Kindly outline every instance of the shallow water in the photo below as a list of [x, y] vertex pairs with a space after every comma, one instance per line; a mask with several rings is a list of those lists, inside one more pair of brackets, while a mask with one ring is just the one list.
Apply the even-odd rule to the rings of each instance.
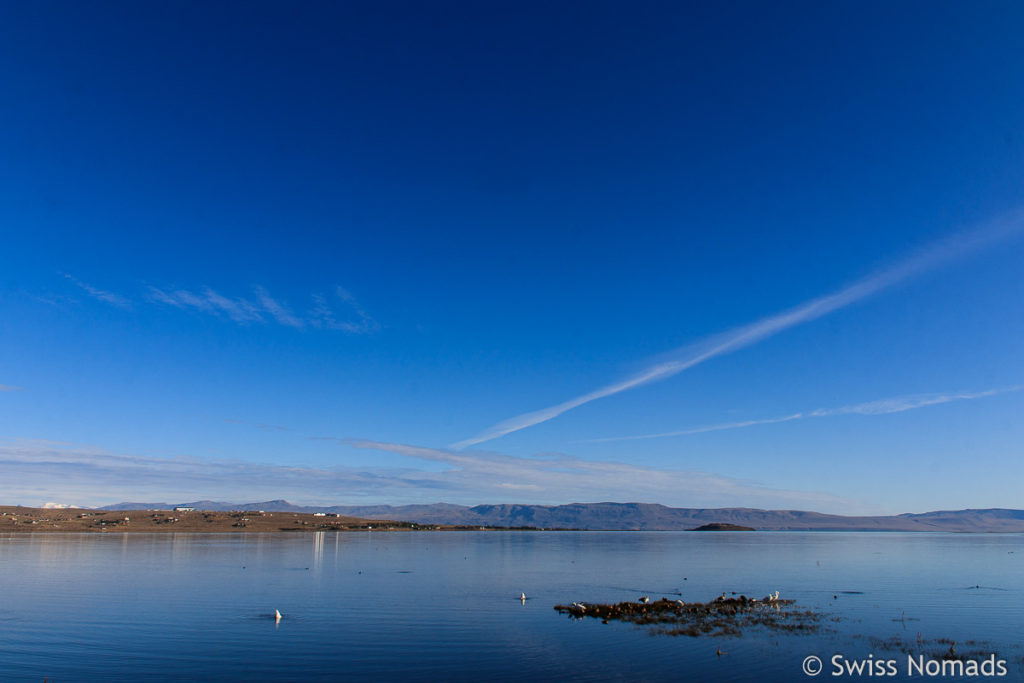
[[[251, 535], [78, 534], [0, 535], [0, 681], [224, 681], [239, 680], [310, 681], [615, 680], [808, 681], [800, 666], [808, 654], [824, 661], [821, 679], [868, 678], [832, 675], [831, 657], [895, 659], [900, 680], [906, 678], [906, 656], [947, 651], [952, 639], [959, 654], [993, 652], [1006, 661], [1007, 674], [997, 680], [1023, 680], [1024, 536], [1006, 534], [554, 532], [373, 532]], [[551, 609], [557, 603], [635, 601], [641, 594], [704, 602], [726, 591], [761, 596], [774, 591], [827, 614], [822, 631], [807, 636], [753, 630], [738, 638], [670, 637], [631, 624], [569, 619]], [[275, 624], [275, 608], [285, 616]]]

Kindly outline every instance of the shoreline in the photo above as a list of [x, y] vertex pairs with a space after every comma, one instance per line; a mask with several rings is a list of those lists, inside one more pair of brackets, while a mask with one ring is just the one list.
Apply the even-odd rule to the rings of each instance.
[[158, 509], [106, 510], [82, 508], [38, 508], [19, 506], [0, 506], [0, 534], [63, 533], [273, 533], [383, 531], [578, 531], [613, 533], [655, 532], [664, 533], [734, 534], [753, 533], [761, 534], [784, 533], [911, 533], [916, 534], [939, 533], [962, 534], [1024, 534], [1016, 529], [931, 529], [828, 528], [759, 529], [724, 523], [714, 523], [695, 528], [671, 529], [609, 529], [568, 527], [508, 526], [493, 525], [420, 523], [390, 519], [356, 517], [330, 513], [320, 513], [247, 510], [180, 510]]
[[275, 533], [387, 531], [541, 531], [535, 527], [498, 527], [417, 523], [393, 520], [360, 518], [322, 513], [300, 513], [261, 511], [148, 510], [122, 510], [112, 511], [77, 508], [35, 508], [16, 506], [0, 506], [0, 534], [67, 533]]

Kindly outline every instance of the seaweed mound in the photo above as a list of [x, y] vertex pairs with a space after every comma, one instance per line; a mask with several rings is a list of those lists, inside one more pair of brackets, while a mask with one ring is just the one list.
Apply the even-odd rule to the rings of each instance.
[[623, 602], [615, 604], [587, 603], [575, 602], [569, 605], [556, 605], [553, 609], [574, 619], [595, 618], [605, 623], [620, 621], [653, 627], [659, 632], [669, 635], [702, 636], [741, 636], [747, 629], [760, 629], [798, 633], [812, 633], [818, 631], [823, 614], [798, 608], [793, 600], [748, 598], [742, 595], [734, 598], [720, 597], [707, 603], [689, 602], [664, 598], [651, 602]]

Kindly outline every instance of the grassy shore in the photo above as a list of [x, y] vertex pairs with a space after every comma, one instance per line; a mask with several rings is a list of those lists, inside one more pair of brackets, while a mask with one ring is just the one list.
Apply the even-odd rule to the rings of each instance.
[[245, 533], [250, 532], [377, 531], [404, 531], [485, 530], [493, 527], [441, 525], [424, 525], [408, 522], [286, 512], [222, 511], [128, 510], [109, 511], [86, 509], [51, 509], [14, 506], [0, 506], [0, 533], [66, 533], [70, 532], [107, 533], [144, 532], [148, 533], [215, 532]]

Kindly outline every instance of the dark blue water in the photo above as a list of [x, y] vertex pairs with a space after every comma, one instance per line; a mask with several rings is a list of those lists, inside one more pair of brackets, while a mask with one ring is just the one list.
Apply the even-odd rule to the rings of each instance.
[[[0, 535], [0, 681], [480, 681], [612, 680], [811, 681], [800, 669], [806, 655], [820, 655], [825, 670], [816, 678], [834, 680], [831, 656], [893, 658], [906, 680], [906, 656], [947, 651], [952, 640], [958, 653], [997, 653], [1008, 673], [996, 680], [1024, 680], [1024, 535], [853, 533], [461, 532], [373, 533], [210, 535]], [[631, 624], [569, 619], [551, 609], [556, 603], [634, 600], [642, 594], [706, 601], [726, 591], [762, 596], [773, 590], [827, 614], [826, 630], [806, 636], [753, 630], [740, 637], [670, 637]], [[275, 608], [285, 616], [275, 624]]]

